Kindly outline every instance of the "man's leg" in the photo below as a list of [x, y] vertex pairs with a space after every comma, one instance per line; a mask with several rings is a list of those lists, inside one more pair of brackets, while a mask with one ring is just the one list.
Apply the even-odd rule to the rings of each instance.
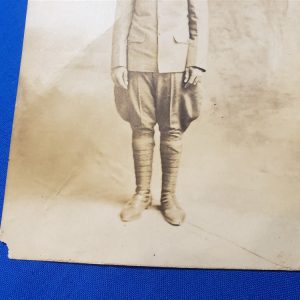
[[153, 151], [154, 147], [154, 130], [148, 129], [133, 129], [132, 136], [132, 144], [134, 164], [135, 175], [136, 183], [136, 188], [135, 193], [131, 200], [127, 203], [121, 212], [120, 216], [123, 221], [131, 221], [136, 219], [140, 217], [141, 213], [150, 206], [152, 201], [150, 189], [152, 172]]
[[134, 165], [136, 181], [136, 193], [146, 195], [150, 195], [150, 187], [152, 171], [152, 167], [154, 143], [154, 129], [148, 129], [144, 128], [140, 129], [137, 129], [133, 129], [132, 136], [132, 147], [133, 151]]
[[133, 197], [125, 206], [121, 212], [120, 216], [123, 221], [131, 221], [139, 218], [142, 212], [151, 205], [152, 202], [150, 188], [152, 171], [152, 167], [154, 143], [154, 126], [156, 122], [155, 117], [155, 100], [152, 93], [152, 74], [134, 72], [129, 74], [130, 118], [130, 122], [132, 129], [132, 146], [133, 154], [136, 185], [135, 195]]
[[164, 217], [167, 221], [173, 225], [179, 225], [184, 221], [185, 215], [184, 211], [180, 207], [176, 199], [176, 185], [182, 149], [182, 137], [183, 133], [188, 127], [191, 122], [198, 117], [200, 106], [200, 92], [198, 87], [190, 87], [186, 90], [183, 86], [183, 81], [184, 73], [169, 73], [167, 74], [159, 74], [157, 82], [157, 100], [156, 115], [161, 134], [160, 147], [162, 170], [161, 210]]
[[161, 201], [161, 206], [162, 212], [166, 220], [173, 225], [180, 225], [184, 221], [185, 215], [184, 211], [182, 209], [178, 204], [176, 198], [176, 186], [179, 166], [182, 149], [182, 134], [181, 130], [177, 129], [171, 129], [169, 130], [161, 131], [160, 148], [161, 159], [162, 169], [162, 178]]

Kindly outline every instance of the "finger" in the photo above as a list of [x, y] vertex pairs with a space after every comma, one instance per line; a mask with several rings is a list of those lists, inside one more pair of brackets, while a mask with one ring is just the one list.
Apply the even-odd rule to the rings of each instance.
[[127, 89], [127, 85], [125, 83], [123, 79], [121, 81], [121, 87], [125, 89]]
[[185, 86], [186, 88], [190, 86], [191, 84], [192, 86], [194, 82], [196, 77], [198, 77], [194, 74], [196, 73], [192, 73], [188, 81]]
[[195, 80], [194, 80], [193, 84], [196, 85], [201, 81], [201, 77], [200, 76], [196, 76]]
[[116, 73], [114, 71], [112, 74], [112, 78], [114, 85], [115, 85], [119, 86], [118, 78]]
[[201, 83], [201, 79], [197, 81], [195, 85], [197, 85]]
[[128, 73], [126, 69], [123, 74], [123, 80], [126, 87], [127, 89], [128, 85]]
[[113, 81], [116, 86], [120, 86], [118, 81], [116, 77], [115, 78], [114, 76]]
[[190, 71], [189, 68], [186, 68], [185, 71], [184, 79], [184, 83], [188, 82], [189, 76], [190, 75], [189, 72]]
[[117, 83], [119, 86], [120, 87], [121, 87], [125, 89], [127, 89], [127, 87], [124, 82], [123, 77], [123, 75], [122, 74], [118, 74], [117, 77]]

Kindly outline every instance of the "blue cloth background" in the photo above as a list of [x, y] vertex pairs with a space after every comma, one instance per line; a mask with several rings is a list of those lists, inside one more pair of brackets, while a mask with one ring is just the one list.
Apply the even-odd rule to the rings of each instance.
[[[300, 272], [236, 271], [214, 270], [187, 270], [102, 266], [7, 260], [7, 247], [0, 242], [0, 299], [119, 299], [296, 299], [300, 299]], [[0, 211], [2, 211], [12, 125], [18, 80], [27, 3], [23, 0], [0, 0]]]

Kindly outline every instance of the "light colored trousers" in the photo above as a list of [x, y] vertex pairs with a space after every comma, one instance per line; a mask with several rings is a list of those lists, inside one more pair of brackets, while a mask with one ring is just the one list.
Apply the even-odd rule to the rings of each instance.
[[163, 73], [141, 72], [129, 72], [129, 85], [127, 91], [121, 88], [115, 88], [115, 98], [117, 108], [122, 118], [129, 122], [133, 129], [141, 128], [152, 129], [157, 122], [161, 132], [173, 129], [179, 130], [183, 132], [187, 129], [191, 122], [199, 116], [202, 97], [202, 85], [191, 86], [185, 90], [183, 82], [184, 73]]
[[149, 193], [152, 169], [152, 165], [154, 141], [154, 127], [157, 123], [161, 134], [160, 141], [160, 147], [162, 167], [162, 200], [175, 192], [177, 175], [182, 147], [182, 133], [187, 129], [191, 122], [199, 116], [202, 93], [201, 85], [191, 86], [185, 89], [183, 84], [184, 73], [163, 73], [141, 72], [129, 72], [128, 76], [129, 84], [127, 92], [123, 89], [115, 88], [115, 98], [117, 108], [122, 118], [129, 122], [133, 131], [132, 139], [132, 143], [135, 167], [136, 183], [136, 192], [141, 193]]

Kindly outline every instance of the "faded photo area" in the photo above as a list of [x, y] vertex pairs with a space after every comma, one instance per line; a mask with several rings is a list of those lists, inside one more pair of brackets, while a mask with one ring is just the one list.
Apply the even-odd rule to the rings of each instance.
[[99, 264], [201, 268], [267, 269], [300, 270], [300, 75], [300, 2], [291, 0], [237, 0], [227, 1], [209, 0], [209, 45], [207, 71], [203, 76], [203, 95], [200, 116], [183, 135], [183, 149], [177, 187], [177, 197], [186, 213], [185, 222], [180, 226], [172, 226], [163, 219], [160, 208], [161, 170], [159, 150], [159, 133], [156, 129], [152, 187], [153, 203], [137, 221], [122, 223], [119, 215], [122, 208], [134, 193], [135, 185], [130, 126], [120, 117], [116, 108], [110, 67], [112, 47], [112, 29], [115, 13], [115, 1], [29, 1], [27, 15], [19, 84], [15, 112], [3, 216], [1, 223], [1, 240], [8, 245], [9, 258]]

